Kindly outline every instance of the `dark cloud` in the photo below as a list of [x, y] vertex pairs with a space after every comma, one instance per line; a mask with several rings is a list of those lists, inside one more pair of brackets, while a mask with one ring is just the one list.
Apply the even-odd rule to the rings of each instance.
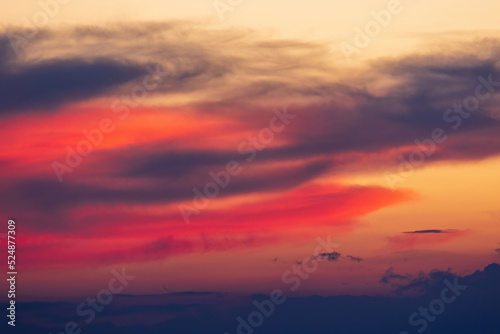
[[452, 279], [457, 276], [448, 269], [447, 271], [443, 271], [435, 269], [429, 272], [428, 274], [421, 272], [415, 275], [407, 273], [403, 274], [395, 273], [393, 268], [391, 266], [384, 274], [380, 280], [380, 283], [387, 284], [391, 286], [396, 294], [401, 294], [406, 292], [415, 293], [423, 293], [431, 290], [446, 279]]
[[311, 261], [315, 260], [324, 261], [337, 262], [339, 259], [344, 258], [348, 259], [354, 262], [360, 262], [364, 260], [361, 258], [348, 255], [343, 257], [341, 253], [337, 252], [331, 252], [329, 253], [321, 253], [316, 256], [311, 257]]
[[[242, 296], [228, 294], [205, 292], [179, 292], [170, 294], [146, 295], [113, 295], [113, 301], [100, 316], [101, 321], [85, 325], [84, 329], [93, 334], [99, 334], [119, 332], [132, 334], [141, 333], [177, 333], [181, 334], [200, 333], [236, 333], [239, 324], [237, 318], [241, 317], [247, 320], [247, 316], [255, 311], [255, 302], [263, 305], [271, 297], [262, 295]], [[299, 297], [287, 296], [286, 300], [258, 329], [261, 334], [310, 333], [312, 327], [317, 334], [342, 333], [360, 334], [371, 333], [399, 333], [405, 330], [413, 334], [420, 327], [411, 327], [408, 318], [415, 312], [441, 297], [441, 291], [447, 287], [442, 280], [421, 295], [392, 297], [384, 296], [303, 296]], [[434, 321], [429, 323], [426, 333], [433, 334], [445, 333], [464, 334], [494, 334], [500, 326], [498, 311], [500, 304], [500, 265], [493, 263], [471, 275], [465, 276], [451, 276], [451, 282], [458, 279], [458, 284], [468, 286], [451, 304], [446, 304], [444, 311], [437, 316]], [[16, 311], [20, 319], [31, 319], [15, 325], [21, 333], [59, 332], [67, 322], [75, 321], [75, 314], [67, 310], [75, 310], [80, 302], [23, 302], [23, 306]], [[121, 319], [134, 319], [135, 322], [127, 321], [125, 325]], [[1, 307], [8, 307], [4, 302]]]
[[[481, 103], [481, 110], [464, 119], [460, 128], [453, 130], [443, 120], [444, 111], [474, 92], [478, 76], [491, 77], [500, 82], [500, 72], [495, 63], [500, 51], [498, 40], [485, 42], [484, 49], [490, 51], [491, 58], [478, 57], [464, 49], [452, 58], [443, 58], [443, 52], [376, 61], [371, 71], [343, 77], [331, 60], [328, 50], [324, 45], [297, 40], [283, 40], [263, 37], [257, 33], [232, 29], [213, 29], [208, 25], [191, 22], [170, 22], [139, 26], [123, 26], [119, 29], [96, 27], [82, 27], [64, 32], [52, 32], [38, 42], [37, 47], [56, 44], [62, 54], [71, 52], [63, 46], [67, 39], [81, 41], [77, 50], [89, 60], [46, 59], [29, 65], [18, 64], [20, 71], [15, 78], [20, 84], [5, 88], [6, 108], [42, 107], [46, 109], [58, 104], [95, 96], [112, 87], [137, 78], [138, 73], [134, 64], [141, 63], [143, 59], [160, 64], [172, 74], [153, 93], [167, 95], [173, 93], [193, 94], [197, 100], [188, 102], [186, 108], [202, 113], [219, 113], [245, 121], [251, 126], [262, 120], [263, 105], [290, 104], [302, 113], [300, 124], [286, 131], [294, 139], [292, 144], [273, 150], [279, 156], [298, 157], [347, 152], [373, 152], [411, 144], [416, 139], [425, 139], [435, 127], [441, 127], [457, 138], [440, 145], [427, 161], [481, 159], [497, 153], [499, 123], [493, 120], [494, 102]], [[44, 87], [23, 93], [20, 86], [30, 77], [37, 84], [40, 72], [47, 78]], [[129, 172], [146, 173], [151, 170], [153, 175], [168, 173], [168, 168], [160, 168], [161, 159]], [[387, 79], [399, 82], [381, 94], [373, 94], [367, 87], [375, 86]], [[33, 96], [34, 102], [9, 93], [13, 92]], [[57, 97], [53, 89], [64, 85], [63, 94]], [[159, 41], [154, 44], [143, 42], [146, 35]], [[182, 168], [175, 166], [171, 173], [182, 173]], [[479, 136], [473, 131], [489, 132], [488, 136]], [[77, 80], [81, 75], [89, 80]], [[214, 156], [218, 152], [205, 152]], [[189, 164], [196, 167], [196, 160]], [[118, 62], [114, 59], [127, 59]]]
[[393, 267], [389, 268], [389, 270], [388, 268], [382, 277], [381, 276], [380, 283], [388, 284], [392, 284], [392, 282], [397, 281], [407, 280], [411, 275], [407, 274], [403, 275], [395, 273]]
[[120, 85], [133, 80], [145, 74], [145, 69], [138, 65], [115, 61], [108, 59], [100, 59], [88, 60], [75, 58], [77, 59], [58, 59], [27, 65], [23, 65], [0, 69], [0, 109], [4, 114], [21, 110], [29, 111], [38, 110], [50, 111], [66, 103], [97, 97]]
[[429, 274], [420, 273], [414, 277], [409, 278], [408, 281], [397, 285], [396, 293], [401, 293], [407, 291], [416, 291], [418, 292], [423, 291], [427, 291], [439, 284], [445, 279], [451, 279], [456, 276], [449, 271], [433, 270]]
[[[232, 86], [228, 96], [218, 90], [211, 95], [222, 96], [216, 101], [198, 102], [194, 107], [199, 113], [218, 112], [228, 109], [226, 116], [245, 121], [249, 127], [258, 127], [268, 120], [268, 108], [262, 108], [262, 103], [268, 101], [283, 103], [294, 100], [294, 112], [298, 113], [300, 121], [290, 127], [282, 136], [291, 140], [289, 144], [263, 151], [259, 158], [263, 160], [286, 160], [291, 161], [325, 155], [353, 152], [373, 153], [413, 144], [416, 139], [425, 140], [435, 128], [443, 128], [449, 139], [444, 143], [435, 146], [435, 152], [425, 160], [432, 163], [444, 160], [476, 160], [497, 154], [500, 140], [497, 135], [500, 125], [489, 113], [495, 106], [490, 102], [481, 103], [481, 110], [462, 120], [458, 129], [453, 129], [443, 119], [446, 110], [473, 93], [478, 83], [477, 76], [487, 78], [490, 74], [495, 80], [500, 81], [500, 72], [493, 64], [493, 60], [469, 61], [470, 55], [457, 56], [451, 64], [441, 59], [438, 54], [381, 62], [381, 67], [374, 70], [378, 76], [400, 81], [400, 85], [391, 88], [382, 96], [372, 94], [353, 80], [347, 78], [340, 83], [325, 77], [310, 81], [304, 79], [322, 69], [326, 74], [334, 70], [321, 61], [315, 69], [309, 64], [298, 64], [294, 66], [302, 69], [300, 78], [293, 70], [284, 78], [280, 78], [281, 71], [267, 63], [268, 80], [253, 81], [255, 73], [251, 72]], [[197, 169], [220, 163], [235, 154], [213, 150], [204, 152], [165, 153], [142, 160], [137, 164], [132, 163], [130, 170], [124, 171], [124, 175], [153, 177], [185, 175]], [[248, 62], [265, 62], [260, 59], [247, 59], [243, 55], [236, 60], [228, 63], [226, 75], [216, 78], [222, 82], [216, 87], [225, 87], [225, 82], [248, 70]], [[388, 167], [399, 160], [395, 155], [384, 160], [379, 159], [371, 164], [357, 164], [358, 168]], [[207, 58], [218, 63], [219, 57], [227, 59], [219, 50]], [[255, 43], [251, 38], [237, 40], [246, 47]], [[276, 48], [275, 53], [287, 58], [287, 50]], [[376, 80], [371, 77], [366, 77], [367, 85], [377, 85]], [[199, 88], [185, 84], [185, 92], [192, 92]], [[348, 161], [340, 161], [338, 169], [344, 168]], [[319, 107], [318, 100], [329, 102]], [[255, 106], [255, 101], [261, 101], [260, 106]], [[316, 57], [323, 52], [319, 48]], [[346, 101], [353, 106], [345, 107]], [[212, 90], [212, 85], [204, 89]]]
[[363, 259], [359, 257], [355, 257], [350, 255], [347, 255], [346, 258], [347, 258], [354, 262], [359, 262], [363, 261]]
[[[46, 212], [57, 213], [69, 208], [87, 203], [114, 203], [145, 204], [174, 202], [192, 199], [195, 195], [192, 188], [197, 187], [203, 191], [205, 184], [215, 181], [206, 174], [200, 174], [198, 178], [179, 179], [174, 181], [167, 179], [151, 184], [143, 184], [116, 186], [107, 185], [100, 183], [93, 184], [67, 181], [60, 183], [54, 178], [18, 181], [4, 188], [9, 194], [10, 199], [0, 205], [12, 209], [16, 206], [24, 206], [28, 204], [30, 208]], [[254, 172], [250, 170], [243, 172], [239, 175], [234, 177], [226, 188], [220, 190], [220, 197], [245, 193], [273, 191], [290, 189], [316, 177], [326, 171], [330, 167], [328, 162], [314, 162], [305, 165], [293, 167], [282, 167]], [[36, 194], [45, 194], [40, 197]]]
[[456, 238], [468, 235], [472, 232], [470, 229], [466, 230], [450, 229], [448, 230], [427, 230], [406, 232], [393, 236], [388, 237], [388, 248], [394, 250], [398, 251], [406, 249], [418, 248], [420, 247], [447, 242]]
[[11, 60], [15, 58], [15, 54], [10, 44], [10, 40], [5, 36], [1, 36], [0, 34], [0, 70], [2, 70]]
[[402, 232], [405, 233], [423, 234], [432, 233], [448, 233], [448, 231], [444, 230], [416, 230], [418, 231]]
[[[165, 177], [174, 178], [181, 177], [189, 175], [198, 170], [216, 167], [223, 168], [230, 160], [241, 160], [242, 156], [235, 151], [199, 151], [194, 150], [182, 152], [155, 152], [147, 154], [136, 154], [132, 157], [129, 156], [124, 159], [123, 165], [128, 167], [122, 171], [122, 175], [126, 177], [157, 177], [161, 178]], [[258, 160], [262, 160], [260, 156]]]
[[341, 254], [337, 252], [331, 252], [329, 253], [321, 253], [318, 255], [318, 259], [323, 260], [332, 261], [332, 262], [336, 261], [340, 258]]

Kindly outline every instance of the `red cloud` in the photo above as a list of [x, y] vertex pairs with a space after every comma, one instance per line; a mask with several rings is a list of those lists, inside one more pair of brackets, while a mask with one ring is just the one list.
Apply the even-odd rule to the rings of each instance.
[[[269, 199], [249, 204], [244, 204], [202, 212], [192, 224], [186, 225], [178, 210], [165, 214], [145, 213], [149, 210], [144, 208], [137, 213], [124, 213], [122, 208], [115, 206], [115, 212], [109, 207], [87, 207], [71, 211], [70, 218], [78, 228], [60, 233], [32, 234], [28, 231], [23, 231], [26, 243], [20, 250], [24, 262], [31, 266], [42, 265], [108, 263], [147, 261], [184, 254], [272, 245], [306, 240], [309, 234], [312, 238], [323, 226], [329, 226], [341, 234], [349, 231], [352, 227], [350, 222], [359, 217], [413, 197], [413, 193], [402, 191], [392, 191], [378, 187], [362, 187], [311, 185], [275, 195]], [[49, 263], [44, 263], [39, 259], [51, 259]]]

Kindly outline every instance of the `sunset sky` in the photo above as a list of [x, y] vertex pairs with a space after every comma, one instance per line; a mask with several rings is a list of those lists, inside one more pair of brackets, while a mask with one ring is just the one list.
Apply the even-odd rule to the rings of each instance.
[[[123, 293], [138, 296], [207, 291], [242, 296], [270, 293], [275, 288], [288, 289], [287, 271], [321, 258], [317, 270], [286, 296], [393, 296], [401, 293], [382, 279], [393, 272], [406, 279], [438, 271], [464, 278], [500, 260], [500, 210], [498, 197], [500, 186], [500, 37], [499, 4], [493, 0], [457, 1], [392, 0], [314, 1], [88, 0], [42, 0], [8, 4], [0, 13], [0, 122], [4, 136], [0, 146], [0, 211], [4, 220], [16, 219], [19, 302], [67, 300], [93, 295], [107, 284], [111, 271], [124, 269], [136, 277]], [[329, 240], [333, 248], [325, 250], [324, 241]]]

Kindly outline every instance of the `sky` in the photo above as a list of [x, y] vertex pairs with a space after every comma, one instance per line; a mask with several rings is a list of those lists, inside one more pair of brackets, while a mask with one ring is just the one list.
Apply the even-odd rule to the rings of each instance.
[[[135, 277], [108, 307], [109, 313], [89, 325], [93, 332], [108, 331], [107, 322], [135, 334], [135, 325], [161, 325], [149, 329], [194, 333], [185, 317], [208, 322], [205, 307], [218, 316], [207, 330], [236, 332], [235, 314], [281, 288], [291, 300], [282, 316], [294, 318], [302, 307], [333, 309], [348, 295], [350, 308], [370, 304], [404, 309], [402, 319], [385, 321], [381, 328], [397, 332], [400, 321], [408, 323], [406, 308], [441, 289], [444, 281], [459, 278], [495, 293], [500, 257], [500, 211], [497, 198], [500, 185], [500, 108], [500, 50], [498, 4], [491, 0], [469, 2], [400, 0], [380, 1], [301, 1], [222, 0], [218, 1], [45, 0], [8, 4], [0, 13], [0, 122], [4, 136], [0, 146], [0, 210], [6, 227], [0, 231], [1, 247], [6, 247], [7, 220], [16, 221], [19, 300], [29, 306], [25, 332], [60, 328], [66, 306], [102, 290], [115, 272], [124, 270]], [[484, 302], [475, 322], [489, 323], [493, 303], [478, 286], [466, 299], [477, 298]], [[139, 304], [152, 309], [131, 324], [126, 321]], [[278, 317], [265, 330], [278, 334], [288, 329]], [[465, 327], [445, 320], [432, 330], [439, 330]], [[337, 330], [365, 331], [347, 322]], [[306, 320], [296, 328], [308, 333]], [[480, 333], [498, 333], [486, 326]], [[318, 332], [332, 329], [322, 323]]]

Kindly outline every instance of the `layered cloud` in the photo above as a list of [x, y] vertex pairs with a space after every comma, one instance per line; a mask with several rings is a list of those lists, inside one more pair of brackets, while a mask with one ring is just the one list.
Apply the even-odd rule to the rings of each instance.
[[[54, 246], [64, 242], [71, 249], [70, 256], [53, 256], [66, 265], [75, 259], [88, 264], [97, 258], [103, 263], [153, 260], [174, 255], [268, 245], [300, 239], [300, 227], [330, 226], [345, 232], [364, 215], [417, 197], [408, 190], [392, 191], [380, 186], [362, 186], [345, 182], [345, 173], [383, 173], [387, 168], [398, 168], [399, 158], [420, 149], [427, 163], [474, 161], [497, 155], [500, 142], [496, 91], [500, 89], [499, 40], [479, 42], [483, 51], [478, 56], [466, 46], [454, 55], [438, 52], [375, 61], [366, 68], [342, 69], [325, 45], [305, 41], [267, 37], [261, 33], [219, 28], [194, 22], [174, 22], [122, 28], [82, 27], [64, 31], [46, 31], [24, 46], [25, 58], [18, 57], [10, 51], [6, 32], [0, 43], [0, 123], [14, 133], [2, 143], [0, 209], [23, 221], [30, 253], [52, 257], [59, 249]], [[464, 231], [427, 230], [409, 232], [389, 238], [391, 251], [441, 243], [468, 233]], [[212, 198], [196, 199], [215, 178], [211, 175], [223, 172], [234, 160], [242, 170]], [[153, 68], [168, 75], [142, 98], [133, 97]], [[447, 111], [479, 91], [485, 97], [475, 111]], [[88, 135], [104, 119], [109, 119], [113, 129], [101, 135], [100, 143], [93, 145]], [[186, 226], [178, 205], [191, 208], [191, 226]], [[447, 139], [438, 143], [428, 141], [438, 127]], [[83, 141], [92, 144], [91, 153], [77, 153]], [[112, 238], [98, 239], [100, 232], [114, 230]], [[96, 246], [90, 251], [84, 238], [93, 237]], [[26, 262], [36, 264], [36, 258], [25, 253]], [[59, 176], [54, 163], [67, 167]], [[76, 153], [81, 161], [69, 166]], [[290, 229], [289, 235], [280, 236], [282, 229]], [[349, 260], [359, 262], [361, 258], [349, 256]], [[197, 207], [196, 201], [210, 203]]]
[[109, 59], [85, 59], [72, 58], [68, 59], [53, 59], [33, 64], [18, 65], [6, 63], [0, 67], [0, 107], [1, 113], [6, 114], [16, 111], [54, 111], [58, 107], [67, 103], [88, 99], [104, 94], [116, 87], [144, 75], [145, 70], [137, 65], [120, 63]]
[[[136, 205], [126, 208], [121, 205], [82, 205], [57, 216], [58, 221], [54, 221], [54, 216], [40, 214], [36, 216], [39, 220], [24, 232], [29, 243], [20, 250], [25, 262], [31, 265], [44, 266], [49, 264], [39, 259], [50, 259], [50, 265], [69, 264], [78, 259], [79, 265], [89, 265], [96, 262], [103, 264], [144, 261], [151, 261], [182, 254], [197, 253], [273, 245], [292, 242], [299, 243], [306, 241], [308, 236], [314, 239], [315, 228], [328, 227], [338, 234], [347, 233], [354, 219], [389, 205], [408, 200], [413, 195], [377, 188], [363, 188], [353, 189], [345, 187], [306, 186], [294, 190], [271, 195], [267, 199], [253, 200], [253, 203], [233, 205], [223, 208], [208, 209], [195, 217], [190, 225], [186, 225], [176, 208]], [[337, 253], [325, 254], [320, 255], [330, 261], [336, 260], [341, 254]], [[20, 221], [28, 222], [33, 219], [30, 213], [19, 217]], [[58, 255], [60, 247], [64, 247], [68, 251]], [[92, 239], [93, 248], [89, 249], [88, 243]], [[362, 261], [358, 258], [349, 257], [353, 261]], [[310, 231], [305, 233], [304, 226]], [[37, 226], [43, 222], [45, 226]], [[243, 217], [240, 212], [246, 213]]]

